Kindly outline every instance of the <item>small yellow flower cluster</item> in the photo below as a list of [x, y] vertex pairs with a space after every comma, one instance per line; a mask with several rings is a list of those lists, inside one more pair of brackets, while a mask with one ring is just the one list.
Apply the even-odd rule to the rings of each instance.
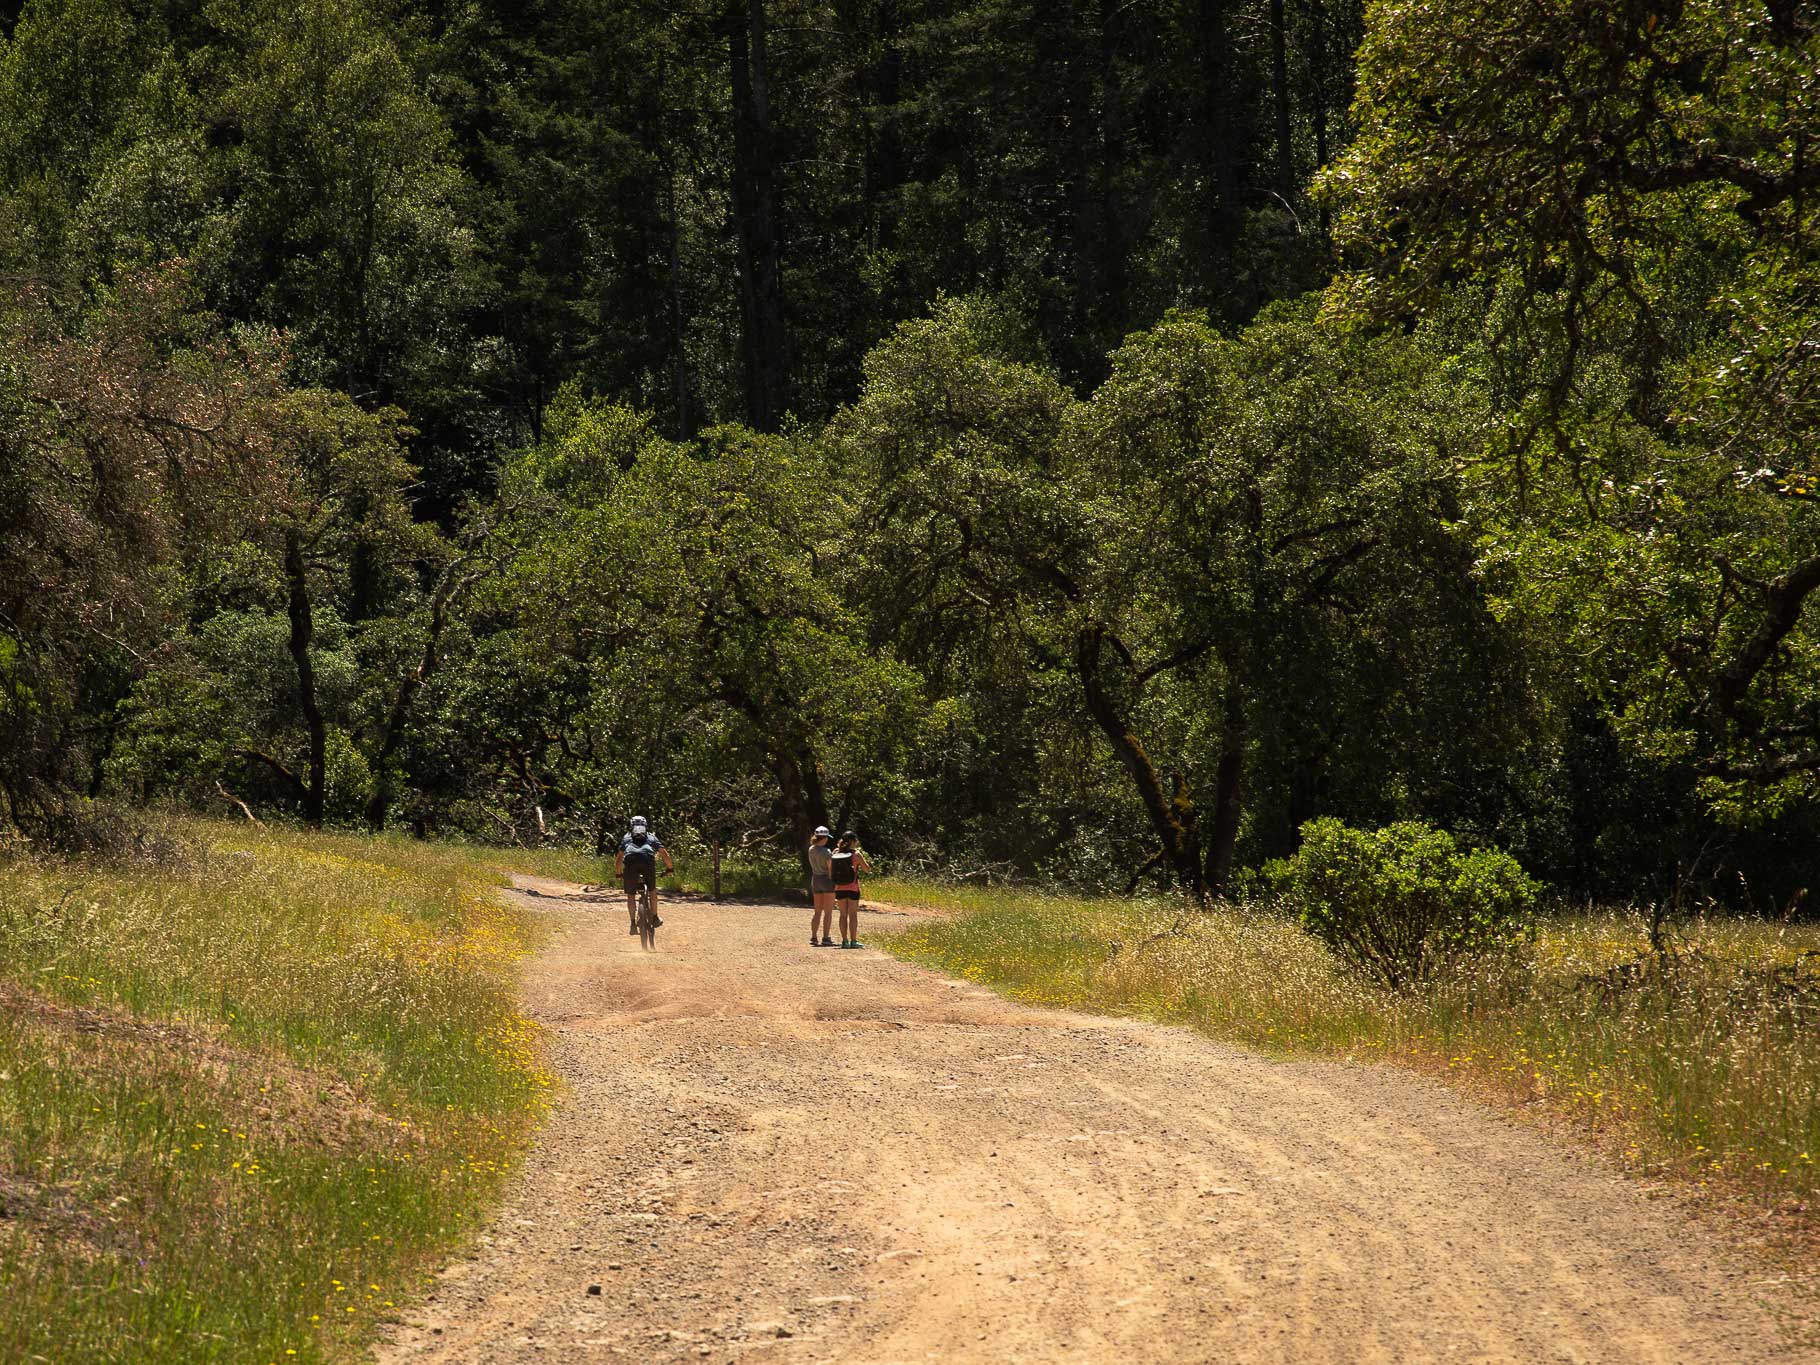
[[1783, 496], [1804, 497], [1820, 493], [1820, 478], [1801, 470], [1792, 470], [1778, 477], [1778, 487]]

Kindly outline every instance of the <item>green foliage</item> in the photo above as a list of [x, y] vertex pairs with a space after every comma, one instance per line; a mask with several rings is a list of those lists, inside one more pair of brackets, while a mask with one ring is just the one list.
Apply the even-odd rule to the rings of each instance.
[[[1249, 762], [1283, 774], [1279, 822], [1257, 853], [1280, 852], [1297, 822], [1320, 806], [1372, 819], [1411, 814], [1515, 832], [1521, 813], [1465, 774], [1507, 761], [1513, 771], [1544, 760], [1522, 738], [1535, 719], [1532, 683], [1512, 635], [1484, 617], [1472, 580], [1471, 543], [1459, 518], [1457, 471], [1487, 414], [1439, 338], [1357, 334], [1316, 324], [1307, 305], [1275, 307], [1238, 335], [1224, 337], [1197, 318], [1175, 314], [1115, 352], [1111, 377], [1076, 414], [1067, 446], [1079, 484], [1104, 518], [1095, 538], [1096, 613], [1138, 664], [1112, 670], [1113, 686], [1142, 694], [1147, 672], [1172, 659], [1181, 662], [1155, 676], [1176, 706], [1215, 712], [1254, 743]], [[1167, 751], [1181, 754], [1192, 740], [1171, 733]]]
[[[1569, 890], [1657, 898], [1700, 889], [1789, 909], [1820, 874], [1820, 471], [1814, 467], [1820, 30], [1805, 6], [1714, 0], [1664, 7], [1447, 0], [1297, 5], [759, 0], [696, 8], [579, 0], [524, 4], [26, 1], [0, 43], [0, 822], [51, 843], [111, 794], [457, 834], [598, 856], [635, 807], [692, 859], [718, 843], [772, 880], [788, 876], [814, 823], [852, 825], [899, 870], [1228, 896], [1313, 830], [1289, 868], [1327, 936], [1397, 986], [1519, 934], [1532, 885], [1486, 845]], [[1314, 939], [1275, 925], [1296, 943], [1299, 990], [1343, 1016], [1361, 996]], [[1663, 992], [1662, 1020], [1711, 1001]]]
[[1697, 786], [1712, 813], [1731, 823], [1769, 822], [1812, 797], [1820, 756], [1820, 671], [1804, 604], [1820, 584], [1820, 524], [1814, 512], [1816, 407], [1810, 351], [1820, 290], [1813, 163], [1820, 140], [1820, 28], [1807, 10], [1752, 0], [1702, 0], [1668, 10], [1541, 3], [1517, 16], [1483, 0], [1428, 0], [1379, 13], [1360, 55], [1360, 137], [1321, 182], [1352, 271], [1329, 292], [1335, 313], [1434, 309], [1451, 314], [1500, 413], [1470, 508], [1501, 580], [1492, 593], [1568, 632], [1583, 692], [1598, 699], [1632, 750]]
[[1298, 909], [1303, 925], [1361, 971], [1395, 990], [1423, 985], [1440, 970], [1477, 955], [1514, 946], [1533, 934], [1537, 885], [1513, 858], [1495, 849], [1460, 849], [1451, 834], [1416, 821], [1401, 821], [1374, 831], [1352, 829], [1334, 818], [1323, 818], [1303, 824], [1298, 853], [1267, 868], [1275, 887]]
[[[1167, 873], [1198, 891], [1229, 876], [1246, 812], [1232, 792], [1249, 784], [1273, 821], [1249, 846], [1280, 844], [1281, 809], [1325, 805], [1361, 815], [1417, 813], [1496, 827], [1524, 816], [1468, 777], [1522, 749], [1530, 712], [1511, 641], [1479, 610], [1457, 514], [1454, 457], [1469, 448], [1484, 412], [1432, 338], [1369, 337], [1317, 325], [1308, 306], [1275, 309], [1234, 337], [1199, 318], [1175, 313], [1119, 348], [1108, 380], [1083, 403], [1028, 357], [998, 311], [977, 300], [952, 300], [874, 349], [860, 400], [827, 428], [835, 465], [866, 491], [854, 586], [869, 609], [872, 633], [992, 728], [979, 748], [984, 762], [942, 804], [957, 814], [999, 784], [1039, 784], [1056, 814], [1052, 848], [1078, 874], [1125, 881], [1161, 843]], [[1064, 825], [1077, 801], [1094, 833], [1077, 839]], [[1119, 828], [1102, 814], [1113, 802], [1130, 813]]]
[[177, 564], [220, 540], [280, 486], [282, 463], [271, 428], [272, 405], [280, 391], [271, 338], [247, 334], [231, 341], [211, 334], [178, 270], [129, 277], [105, 303], [70, 329], [61, 325], [50, 298], [40, 291], [17, 295], [0, 315], [0, 402], [6, 416], [0, 445], [0, 637], [8, 641], [4, 670], [8, 699], [0, 714], [0, 785], [10, 819], [25, 826], [49, 816], [97, 755], [81, 724], [94, 688], [116, 696], [173, 629], [177, 615]]
[[[852, 821], [914, 866], [1214, 892], [1291, 846], [1307, 819], [1425, 820], [1512, 851], [1555, 883], [1612, 892], [1718, 877], [1781, 901], [1812, 880], [1820, 659], [1804, 603], [1820, 576], [1804, 345], [1813, 295], [1811, 20], [1748, 0], [1705, 0], [1659, 16], [1545, 4], [1512, 19], [1480, 0], [1358, 5], [1045, 7], [950, 0], [850, 7], [748, 0], [710, 11], [562, 0], [531, 7], [30, 0], [0, 46], [0, 258], [20, 286], [5, 306], [0, 590], [0, 765], [16, 807], [104, 789], [531, 841], [600, 842], [635, 804], [698, 834], [791, 857], [806, 822]], [[1346, 273], [1317, 305], [1292, 299], [1330, 272], [1329, 225]]]
[[[120, 789], [141, 797], [171, 794], [206, 800], [223, 792], [297, 803], [306, 817], [358, 818], [371, 798], [395, 699], [422, 659], [426, 573], [440, 570], [458, 553], [429, 526], [413, 518], [405, 493], [415, 479], [396, 410], [367, 413], [339, 394], [298, 388], [273, 401], [264, 416], [268, 436], [283, 459], [284, 482], [253, 521], [213, 559], [173, 578], [172, 591], [187, 603], [189, 620], [124, 699], [105, 771]], [[293, 644], [304, 622], [309, 631], [307, 688]], [[325, 809], [314, 809], [318, 776]]]
[[901, 777], [921, 709], [913, 675], [892, 659], [866, 652], [831, 572], [845, 508], [808, 442], [716, 427], [685, 446], [656, 437], [644, 419], [620, 407], [571, 394], [554, 410], [548, 439], [516, 460], [505, 478], [518, 515], [500, 534], [501, 572], [478, 588], [473, 658], [454, 665], [466, 767], [480, 754], [496, 755], [502, 779], [486, 797], [518, 818], [580, 827], [599, 841], [635, 807], [661, 813], [669, 835], [679, 815], [705, 837], [740, 839], [765, 828], [788, 829], [791, 844], [832, 815], [825, 803], [863, 800], [882, 817], [911, 799]]
[[296, 362], [305, 378], [383, 400], [402, 395], [422, 404], [453, 359], [440, 354], [444, 321], [476, 303], [475, 238], [463, 206], [464, 182], [446, 124], [423, 90], [408, 37], [363, 0], [308, 0], [302, 4], [255, 3], [224, 11], [223, 37], [239, 57], [219, 94], [216, 114], [239, 134], [222, 170], [238, 201], [234, 222], [239, 235], [220, 267], [236, 276], [240, 262], [263, 257], [278, 267], [220, 283], [241, 296], [233, 307], [289, 326], [299, 350]]

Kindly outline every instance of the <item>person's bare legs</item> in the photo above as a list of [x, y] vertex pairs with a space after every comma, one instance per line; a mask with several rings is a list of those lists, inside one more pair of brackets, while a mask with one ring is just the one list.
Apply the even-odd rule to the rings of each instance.
[[832, 892], [813, 892], [812, 896], [813, 904], [811, 938], [817, 942], [830, 936], [833, 927], [835, 898]]
[[858, 921], [858, 900], [842, 898], [839, 902], [842, 943], [856, 943], [858, 939], [857, 925]]
[[636, 891], [627, 889], [626, 896], [629, 919], [629, 932], [637, 932], [638, 895]]

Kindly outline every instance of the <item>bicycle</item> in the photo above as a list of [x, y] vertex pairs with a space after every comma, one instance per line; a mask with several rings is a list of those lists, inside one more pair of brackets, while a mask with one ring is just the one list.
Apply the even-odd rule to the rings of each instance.
[[655, 910], [653, 896], [654, 876], [641, 877], [641, 886], [638, 896], [637, 925], [641, 946], [645, 951], [654, 951], [656, 930], [659, 923]]

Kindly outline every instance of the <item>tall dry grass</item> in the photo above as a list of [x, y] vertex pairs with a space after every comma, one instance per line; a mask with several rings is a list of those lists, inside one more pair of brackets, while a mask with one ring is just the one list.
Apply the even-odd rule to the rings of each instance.
[[534, 931], [496, 895], [504, 876], [479, 854], [421, 844], [185, 822], [166, 830], [176, 856], [118, 864], [10, 860], [0, 866], [0, 1201], [0, 1360], [289, 1361], [351, 1358], [483, 1208], [526, 1140], [548, 1091], [534, 1029], [514, 1007], [516, 965]]

